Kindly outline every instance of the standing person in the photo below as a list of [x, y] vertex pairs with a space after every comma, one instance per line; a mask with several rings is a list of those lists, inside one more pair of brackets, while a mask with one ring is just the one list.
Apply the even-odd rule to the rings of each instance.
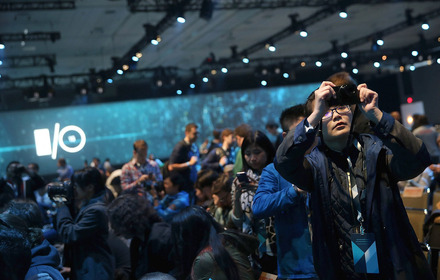
[[[315, 102], [312, 114], [290, 131], [277, 151], [277, 169], [283, 177], [303, 189], [311, 192], [311, 200], [313, 239], [313, 255], [317, 272], [321, 279], [434, 279], [406, 214], [396, 182], [416, 176], [429, 164], [429, 155], [423, 143], [390, 116], [378, 109], [378, 94], [362, 84], [357, 87], [361, 103], [356, 105], [372, 125], [375, 135], [362, 134], [355, 138], [351, 132], [354, 106], [337, 104], [329, 107], [328, 102], [336, 97], [333, 82], [324, 81], [315, 92]], [[306, 151], [313, 143], [319, 128], [321, 142], [309, 155], [305, 155]], [[365, 250], [368, 258], [364, 256]]]
[[233, 150], [233, 146], [235, 142], [234, 133], [231, 129], [225, 128], [221, 134], [221, 146], [215, 148], [211, 150], [203, 161], [201, 165], [203, 169], [210, 169], [215, 171], [218, 173], [222, 173], [225, 166], [229, 164], [234, 164], [235, 156]]
[[65, 244], [64, 255], [64, 266], [71, 267], [71, 275], [70, 279], [113, 279], [114, 263], [110, 248], [107, 243], [108, 231], [108, 223], [107, 210], [103, 201], [105, 194], [105, 187], [101, 173], [95, 168], [89, 167], [77, 172], [72, 176], [71, 181], [74, 191], [74, 206], [77, 214], [72, 216], [68, 207], [62, 204], [58, 208], [56, 220], [57, 228], [61, 241]]
[[192, 206], [185, 209], [173, 218], [171, 225], [171, 231], [174, 243], [174, 251], [176, 254], [177, 274], [177, 279], [181, 280], [188, 279], [206, 280], [210, 279], [221, 280], [249, 280], [254, 279], [253, 272], [247, 256], [256, 249], [256, 240], [250, 236], [224, 230], [222, 226], [215, 221], [211, 215], [202, 208], [198, 206]]
[[133, 145], [133, 158], [127, 163], [122, 167], [121, 180], [122, 189], [127, 190], [131, 189], [135, 187], [139, 187], [149, 189], [158, 183], [164, 181], [159, 167], [156, 162], [147, 159], [148, 149], [148, 143], [144, 140], [140, 139], [135, 141]]
[[232, 190], [232, 199], [233, 203], [232, 210], [232, 220], [236, 227], [240, 229], [243, 233], [258, 236], [260, 242], [257, 255], [253, 257], [255, 270], [275, 274], [277, 273], [275, 234], [273, 226], [273, 218], [261, 219], [254, 218], [252, 210], [252, 205], [254, 196], [257, 189], [261, 174], [264, 168], [273, 161], [275, 153], [273, 145], [267, 136], [262, 131], [255, 131], [243, 140], [242, 148], [243, 166], [244, 173], [240, 175], [233, 181]]
[[244, 138], [248, 136], [251, 132], [252, 130], [249, 124], [241, 124], [235, 128], [234, 132], [236, 139], [236, 141], [238, 148], [236, 151], [236, 157], [233, 170], [232, 172], [234, 176], [237, 172], [238, 172], [242, 171], [243, 167], [243, 163], [242, 159], [241, 148]]
[[413, 134], [422, 140], [426, 146], [431, 158], [432, 163], [440, 163], [440, 135], [433, 126], [429, 124], [428, 118], [424, 115], [415, 114], [413, 117], [414, 121], [412, 129]]
[[70, 180], [70, 179], [74, 172], [72, 166], [68, 165], [65, 158], [59, 158], [57, 164], [58, 167], [57, 172], [59, 176], [58, 177], [58, 181], [63, 181]]
[[[307, 208], [307, 196], [298, 190], [297, 187], [285, 180], [276, 170], [273, 163], [271, 163], [263, 169], [256, 193], [254, 197], [252, 209], [255, 218], [268, 218], [274, 215], [277, 249], [278, 279], [317, 279], [313, 263], [311, 239], [309, 228]], [[300, 104], [286, 109], [282, 113], [280, 119], [280, 123], [283, 130], [282, 136], [285, 137], [289, 131], [295, 128], [297, 124], [305, 118], [305, 110], [304, 105]]]
[[177, 143], [174, 148], [172, 152], [169, 160], [168, 171], [172, 172], [176, 172], [182, 175], [185, 181], [185, 185], [183, 186], [183, 190], [187, 191], [191, 197], [191, 201], [193, 201], [194, 195], [194, 184], [197, 178], [199, 153], [197, 145], [194, 143], [197, 141], [199, 133], [198, 127], [195, 123], [191, 123], [185, 126], [185, 138]]

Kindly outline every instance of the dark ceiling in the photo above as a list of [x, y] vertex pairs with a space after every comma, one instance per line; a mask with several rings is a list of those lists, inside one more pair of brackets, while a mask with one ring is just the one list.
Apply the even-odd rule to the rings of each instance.
[[[295, 73], [312, 73], [329, 66], [334, 70], [344, 69], [350, 72], [355, 67], [360, 73], [398, 72], [403, 65], [407, 71], [410, 66], [423, 66], [437, 61], [440, 47], [440, 1], [335, 1], [227, 0], [223, 1], [189, 0], [79, 0], [75, 1], [0, 1], [0, 42], [6, 46], [0, 50], [0, 90], [24, 89], [44, 86], [54, 88], [69, 85], [87, 85], [95, 90], [97, 85], [104, 84], [111, 78], [115, 83], [133, 80], [150, 81], [154, 85], [160, 87], [166, 84], [201, 79], [204, 75], [217, 76], [231, 76], [257, 71], [263, 76], [267, 74], [280, 75], [290, 73], [289, 79], [294, 78]], [[159, 34], [161, 42], [155, 46], [149, 42]], [[187, 21], [179, 24], [175, 18], [182, 13]], [[348, 17], [344, 19], [338, 15], [343, 8], [347, 11]], [[142, 56], [136, 63], [131, 58], [140, 52]], [[377, 46], [376, 41], [380, 36], [384, 41], [383, 46]], [[428, 30], [422, 30], [421, 25], [426, 22], [431, 26]], [[304, 29], [309, 33], [307, 37], [301, 37], [299, 32]], [[248, 65], [241, 62], [244, 55], [250, 59]], [[343, 59], [340, 54], [344, 50], [349, 56]], [[277, 49], [273, 52], [268, 49], [270, 43]], [[220, 73], [223, 67], [228, 68], [228, 74]], [[419, 54], [412, 56], [412, 50], [417, 50]], [[374, 66], [374, 62], [380, 62], [379, 69]], [[317, 61], [322, 63], [321, 68], [316, 65]], [[123, 74], [117, 74], [117, 70], [122, 70]]]

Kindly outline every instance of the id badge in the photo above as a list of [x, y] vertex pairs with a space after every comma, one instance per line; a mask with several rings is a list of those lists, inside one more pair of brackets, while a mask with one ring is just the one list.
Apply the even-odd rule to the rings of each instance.
[[352, 233], [351, 236], [351, 240], [355, 272], [360, 273], [369, 273], [378, 274], [379, 272], [376, 244], [375, 237], [373, 233], [366, 233], [362, 234]]

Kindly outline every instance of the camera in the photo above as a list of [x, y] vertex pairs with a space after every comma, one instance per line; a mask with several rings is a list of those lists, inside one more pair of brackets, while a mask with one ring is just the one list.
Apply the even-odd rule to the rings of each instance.
[[69, 204], [73, 201], [74, 195], [73, 187], [71, 182], [69, 181], [66, 181], [62, 182], [57, 182], [49, 183], [47, 192], [50, 199], [54, 202]]
[[355, 85], [347, 84], [349, 85], [345, 85], [334, 87], [333, 88], [336, 93], [336, 98], [331, 98], [328, 102], [328, 104], [331, 108], [331, 106], [342, 105], [350, 105], [359, 104], [360, 102], [359, 91]]

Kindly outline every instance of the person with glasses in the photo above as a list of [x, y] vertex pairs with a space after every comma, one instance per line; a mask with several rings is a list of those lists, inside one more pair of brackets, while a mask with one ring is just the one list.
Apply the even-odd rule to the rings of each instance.
[[[434, 279], [407, 216], [399, 192], [397, 181], [410, 179], [421, 173], [430, 163], [429, 154], [424, 144], [402, 125], [388, 114], [379, 109], [378, 103], [379, 95], [364, 84], [357, 85], [360, 103], [351, 105], [337, 104], [329, 107], [329, 102], [336, 100], [335, 84], [325, 80], [314, 93], [314, 102], [311, 114], [290, 131], [277, 151], [275, 166], [279, 173], [286, 179], [302, 189], [311, 193], [310, 205], [313, 234], [312, 243], [315, 268], [320, 279]], [[356, 121], [354, 111], [359, 110], [366, 118], [375, 134], [363, 134], [353, 133], [352, 126]], [[321, 142], [306, 156], [306, 152], [313, 143], [317, 134]]]
[[70, 279], [113, 279], [114, 265], [114, 259], [107, 241], [108, 233], [108, 223], [107, 208], [104, 203], [105, 191], [105, 185], [101, 174], [96, 168], [88, 167], [80, 171], [75, 172], [71, 177], [71, 181], [74, 191], [74, 208], [71, 214], [68, 206], [61, 204], [57, 210], [56, 224], [59, 236], [64, 245], [63, 266], [71, 268]]

